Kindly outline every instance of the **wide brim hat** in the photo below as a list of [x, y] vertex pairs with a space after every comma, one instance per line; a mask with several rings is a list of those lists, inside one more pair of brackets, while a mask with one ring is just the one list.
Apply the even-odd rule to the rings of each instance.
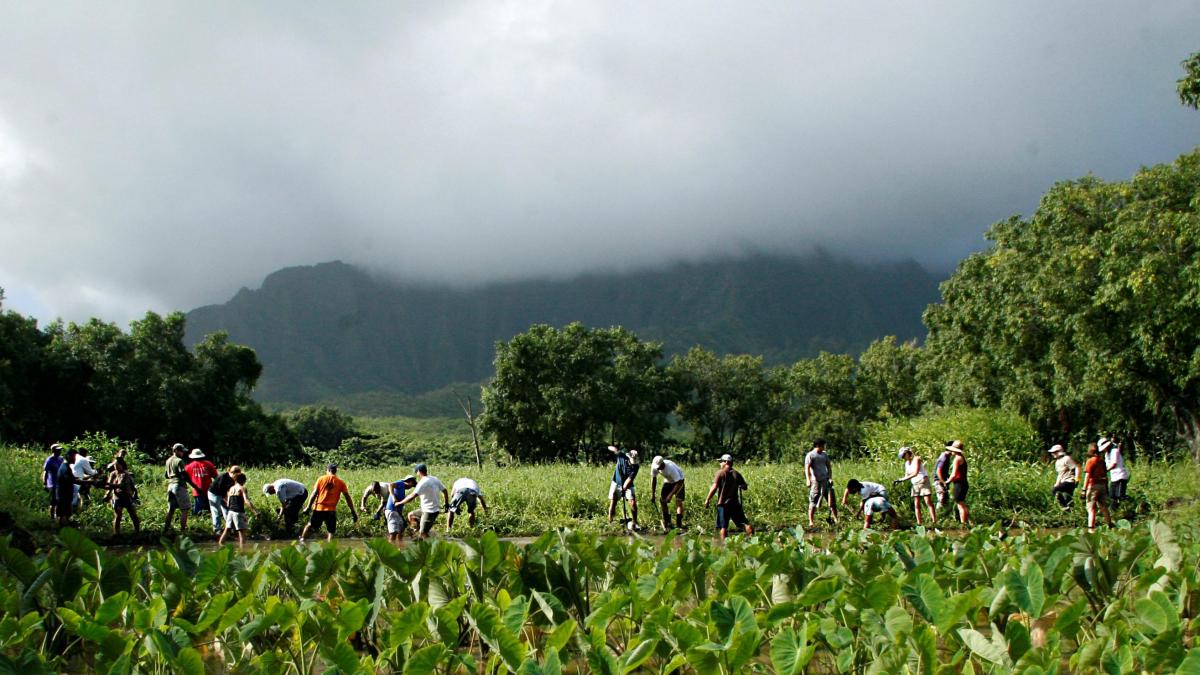
[[635, 465], [639, 463], [639, 454], [637, 450], [630, 450], [626, 453], [631, 463]]
[[898, 459], [903, 459], [906, 454], [912, 452], [911, 447], [905, 446], [898, 449], [897, 454]]
[[1101, 452], [1105, 451], [1113, 445], [1113, 443], [1110, 439], [1102, 437], [1099, 440], [1097, 444], [1098, 448]]
[[204, 459], [206, 456], [202, 450], [198, 448], [194, 448], [189, 454], [189, 458], [194, 459]]

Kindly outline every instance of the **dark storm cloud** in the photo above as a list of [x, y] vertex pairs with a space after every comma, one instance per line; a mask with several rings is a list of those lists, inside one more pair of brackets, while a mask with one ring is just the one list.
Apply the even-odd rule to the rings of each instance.
[[802, 251], [817, 245], [869, 257], [911, 256], [940, 267], [981, 246], [986, 225], [1014, 213], [1028, 213], [1051, 182], [1092, 172], [1113, 180], [1186, 151], [1200, 138], [1200, 115], [1178, 106], [1173, 87], [1182, 57], [1200, 48], [1200, 12], [1192, 2], [1126, 3], [480, 3], [406, 4], [10, 4], [0, 11], [0, 281], [12, 306], [46, 317], [129, 319], [148, 308], [167, 310], [217, 302], [279, 267], [341, 258], [410, 278], [463, 282], [627, 267], [755, 249]]

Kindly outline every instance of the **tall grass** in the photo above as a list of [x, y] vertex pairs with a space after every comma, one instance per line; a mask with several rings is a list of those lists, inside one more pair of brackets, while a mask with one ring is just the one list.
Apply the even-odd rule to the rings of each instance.
[[[509, 467], [430, 464], [430, 471], [449, 487], [454, 480], [467, 475], [479, 481], [491, 510], [480, 514], [476, 528], [468, 528], [465, 516], [455, 522], [454, 534], [479, 534], [487, 529], [506, 536], [536, 535], [560, 526], [591, 533], [617, 533], [618, 526], [607, 523], [607, 497], [613, 466], [558, 464]], [[1062, 513], [1051, 497], [1052, 466], [975, 457], [972, 463], [970, 503], [973, 519], [980, 524], [1000, 523], [1041, 527], [1079, 526], [1086, 516], [1078, 499], [1071, 513]], [[747, 516], [758, 529], [784, 529], [806, 524], [807, 492], [801, 463], [738, 465], [750, 485], [745, 497]], [[1179, 505], [1194, 505], [1200, 493], [1200, 472], [1190, 463], [1131, 463], [1130, 503], [1119, 516], [1135, 519]], [[0, 447], [7, 471], [0, 475], [0, 510], [9, 512], [18, 525], [34, 531], [52, 529], [39, 479], [44, 451]], [[835, 486], [839, 499], [847, 479], [871, 480], [889, 486], [893, 501], [903, 519], [913, 516], [907, 484], [890, 487], [891, 480], [903, 474], [900, 463], [890, 459], [839, 461], [834, 457]], [[690, 532], [713, 531], [713, 511], [702, 506], [717, 466], [713, 464], [685, 465], [686, 481], [685, 525]], [[165, 486], [160, 465], [134, 467], [142, 502], [141, 515], [153, 541], [166, 513]], [[251, 496], [259, 510], [274, 511], [279, 502], [260, 493], [262, 483], [286, 477], [311, 486], [325, 471], [321, 466], [247, 468]], [[412, 471], [410, 465], [339, 471], [339, 475], [349, 484], [356, 505], [363, 489], [372, 481], [398, 480]], [[110, 531], [112, 511], [96, 500], [77, 520], [87, 534], [104, 541]], [[649, 466], [644, 464], [637, 480], [640, 524], [657, 527], [659, 517], [649, 491]], [[364, 517], [352, 524], [343, 504], [339, 517], [339, 536], [378, 536], [384, 532], [383, 523]], [[251, 536], [282, 536], [272, 518], [251, 518]], [[201, 537], [212, 529], [205, 514], [189, 523], [189, 531]], [[842, 528], [862, 526], [842, 513]], [[943, 527], [953, 527], [948, 514], [941, 514]], [[93, 457], [99, 467], [109, 458]], [[445, 531], [444, 517], [437, 529]]]

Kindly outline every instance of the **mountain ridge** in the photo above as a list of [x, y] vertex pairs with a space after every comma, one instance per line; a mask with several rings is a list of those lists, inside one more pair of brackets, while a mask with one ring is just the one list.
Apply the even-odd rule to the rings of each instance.
[[421, 394], [451, 383], [483, 380], [490, 375], [495, 342], [506, 340], [537, 322], [561, 326], [576, 320], [590, 326], [623, 325], [645, 339], [663, 342], [666, 354], [679, 353], [696, 344], [720, 353], [758, 353], [771, 363], [786, 362], [825, 351], [857, 352], [879, 336], [923, 339], [922, 311], [938, 298], [937, 279], [913, 260], [861, 264], [820, 251], [803, 256], [750, 255], [741, 258], [678, 263], [665, 268], [618, 273], [587, 273], [571, 279], [530, 279], [461, 287], [424, 282], [392, 281], [339, 261], [284, 268], [267, 275], [258, 289], [241, 288], [228, 302], [196, 308], [186, 315], [189, 345], [213, 331], [226, 330], [233, 341], [254, 347], [265, 368], [255, 397], [270, 402], [306, 403], [349, 394], [376, 391]]

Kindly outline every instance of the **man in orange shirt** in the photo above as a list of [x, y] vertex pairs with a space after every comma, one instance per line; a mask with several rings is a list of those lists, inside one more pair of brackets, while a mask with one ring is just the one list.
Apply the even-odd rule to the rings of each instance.
[[1108, 526], [1112, 528], [1113, 524], [1108, 505], [1107, 476], [1107, 469], [1105, 461], [1096, 443], [1090, 443], [1087, 452], [1087, 458], [1084, 468], [1084, 483], [1083, 492], [1087, 505], [1089, 531], [1094, 531], [1097, 512], [1102, 511]]
[[327, 531], [326, 540], [330, 542], [336, 531], [336, 510], [339, 497], [344, 498], [349, 508], [354, 522], [359, 519], [350, 495], [348, 487], [336, 474], [337, 470], [336, 463], [327, 466], [327, 473], [316, 481], [306, 508], [312, 511], [309, 522], [305, 526], [299, 538], [300, 543], [304, 542], [310, 531], [314, 528], [319, 529], [323, 523]]

